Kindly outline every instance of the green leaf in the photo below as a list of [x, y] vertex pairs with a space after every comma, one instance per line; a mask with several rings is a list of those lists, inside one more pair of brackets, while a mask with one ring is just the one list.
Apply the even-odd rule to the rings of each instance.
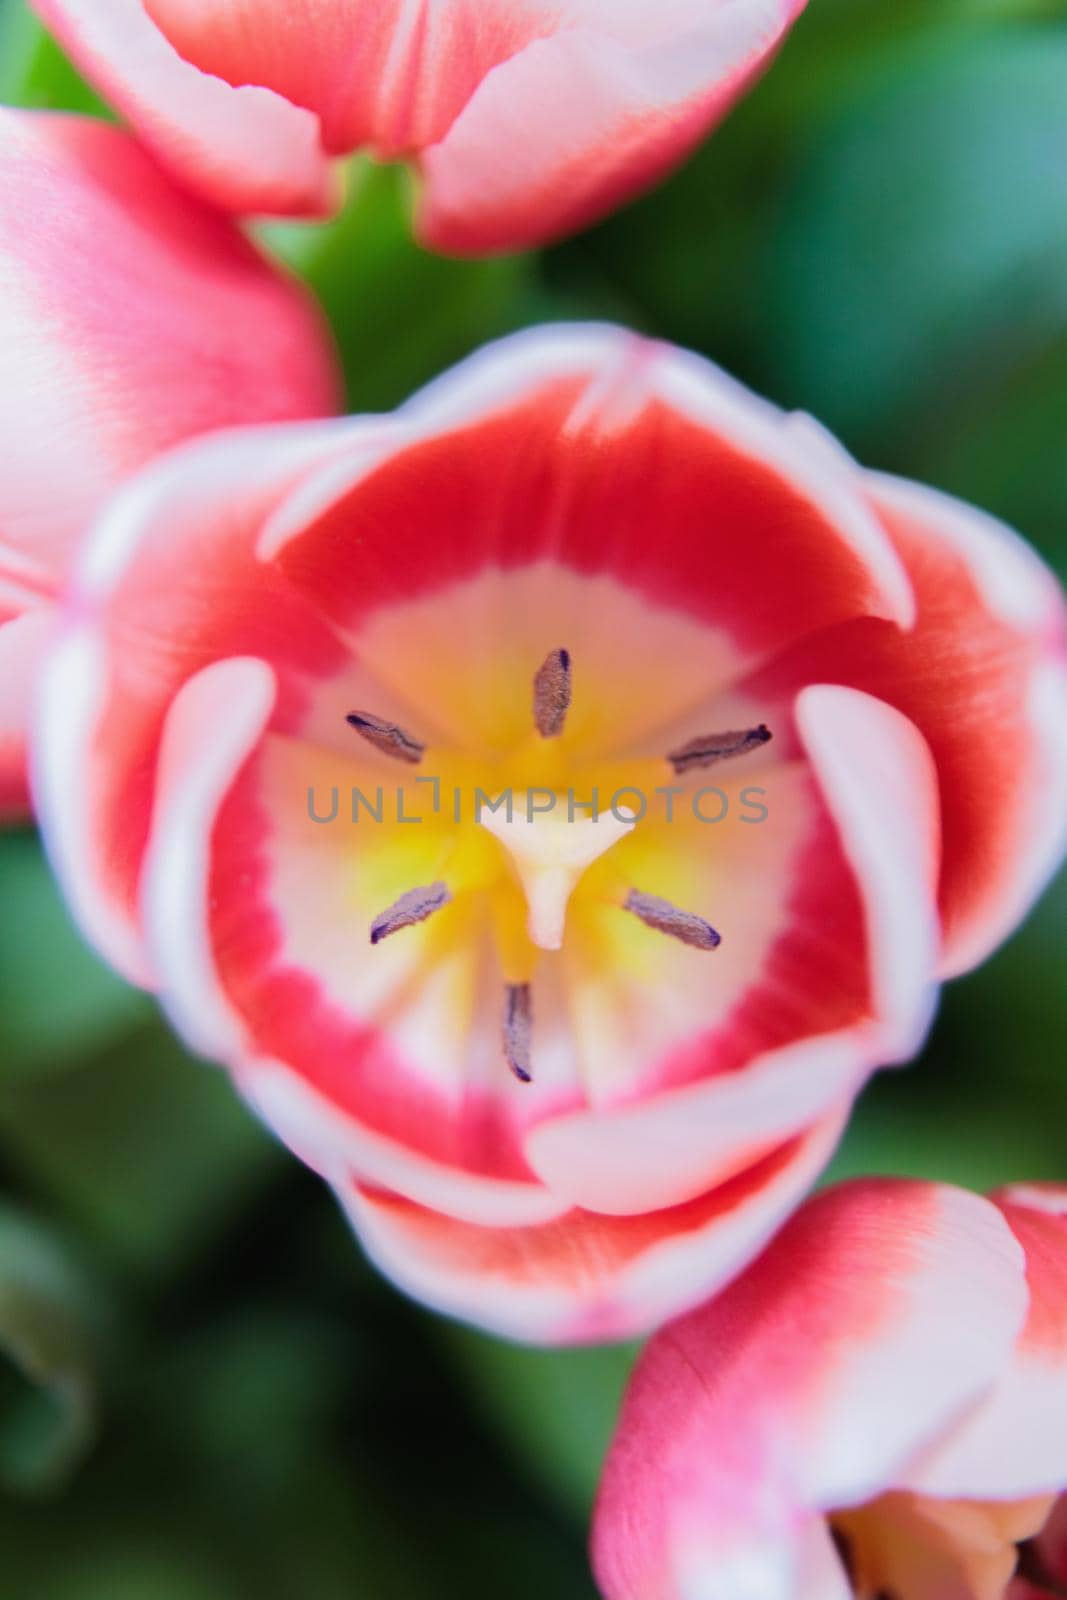
[[0, 0], [0, 102], [31, 108], [62, 110], [110, 116], [107, 106], [83, 80], [23, 0]]
[[442, 1334], [458, 1365], [470, 1380], [471, 1398], [502, 1436], [540, 1487], [584, 1523], [593, 1501], [603, 1459], [617, 1420], [619, 1404], [638, 1346], [630, 1344], [599, 1348], [546, 1350], [525, 1348], [495, 1339], [467, 1328], [445, 1325]]
[[92, 1341], [87, 1328], [87, 1293], [85, 1285], [55, 1241], [42, 1228], [6, 1206], [0, 1208], [0, 1486], [23, 1493], [55, 1490], [70, 1476], [92, 1440], [94, 1418], [94, 1382]]
[[411, 236], [411, 181], [403, 168], [358, 160], [350, 164], [347, 205], [336, 219], [321, 225], [271, 223], [260, 226], [260, 237], [312, 285], [328, 314], [344, 361], [350, 406], [359, 412], [392, 408], [444, 368], [490, 338], [509, 330], [523, 320], [517, 309], [533, 275], [530, 258], [517, 257], [488, 261], [453, 261], [420, 249]]
[[25, 1076], [62, 1071], [73, 1061], [96, 1051], [152, 1016], [151, 1002], [108, 970], [89, 949], [73, 925], [37, 840], [28, 833], [0, 834], [0, 880], [3, 886], [3, 915], [0, 919], [0, 1087]]
[[948, 418], [978, 395], [1002, 396], [1013, 375], [1067, 330], [1067, 94], [1067, 28], [1033, 25], [978, 29], [935, 36], [921, 51], [891, 54], [866, 84], [866, 93], [835, 116], [799, 150], [770, 259], [772, 319], [766, 333], [777, 389], [885, 460], [928, 458]]
[[1067, 876], [1065, 872], [1017, 935], [977, 972], [947, 986], [931, 1038], [922, 1058], [909, 1068], [879, 1072], [860, 1101], [825, 1182], [874, 1172], [953, 1182], [982, 1192], [1014, 1181], [1063, 1180], [1064, 1170], [1062, 1129], [1067, 1115], [1067, 1083], [1063, 1071], [1063, 1042], [1067, 1034], [1067, 992], [1063, 984], [1063, 952], [1067, 937]]
[[189, 1057], [167, 1029], [152, 1022], [65, 1072], [12, 1086], [0, 1096], [0, 1147], [35, 1188], [63, 1207], [73, 1223], [87, 1231], [118, 1265], [155, 1275], [173, 1270], [206, 1244], [285, 1158], [236, 1096], [223, 1071]]

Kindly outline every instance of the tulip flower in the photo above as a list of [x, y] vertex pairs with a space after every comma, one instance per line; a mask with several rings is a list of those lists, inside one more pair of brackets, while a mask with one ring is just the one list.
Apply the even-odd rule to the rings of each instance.
[[157, 991], [188, 1041], [219, 1061], [280, 1136], [336, 1187], [370, 1253], [406, 1288], [437, 1306], [531, 1341], [627, 1336], [697, 1301], [749, 1259], [811, 1184], [872, 1066], [911, 1056], [927, 1028], [939, 976], [971, 965], [1014, 926], [1060, 854], [1066, 793], [1064, 607], [1050, 573], [1008, 530], [929, 491], [865, 473], [812, 426], [787, 419], [693, 356], [608, 328], [563, 327], [516, 336], [475, 356], [390, 417], [226, 434], [178, 450], [122, 491], [98, 520], [48, 672], [35, 754], [51, 853], [83, 928], [118, 968]]
[[868, 1179], [823, 1192], [797, 1212], [766, 1252], [719, 1299], [669, 1324], [652, 1339], [631, 1381], [604, 1474], [594, 1525], [594, 1561], [605, 1600], [1056, 1600], [1067, 1587], [1067, 1188], [1015, 1187], [986, 1199], [942, 1185]]
[[4, 355], [0, 402], [5, 467], [0, 488], [0, 814], [17, 816], [26, 810], [25, 725], [34, 671], [80, 536], [104, 499], [125, 476], [161, 450], [196, 433], [233, 423], [324, 415], [338, 394], [329, 340], [305, 292], [268, 266], [233, 225], [174, 187], [126, 133], [90, 119], [0, 108], [0, 342]]
[[37, 10], [84, 72], [180, 178], [217, 205], [246, 213], [319, 214], [333, 204], [330, 158], [362, 148], [382, 160], [410, 160], [422, 180], [417, 229], [427, 245], [463, 255], [527, 248], [580, 228], [659, 180], [690, 153], [764, 69], [806, 0], [451, 0], [413, 7], [394, 0], [50, 0], [33, 0]]

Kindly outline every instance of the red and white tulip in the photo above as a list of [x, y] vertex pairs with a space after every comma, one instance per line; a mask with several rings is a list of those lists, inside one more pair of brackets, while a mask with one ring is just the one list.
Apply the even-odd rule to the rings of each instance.
[[688, 155], [767, 65], [806, 0], [475, 0], [442, 0], [414, 6], [393, 0], [34, 0], [36, 8], [82, 69], [179, 176], [217, 205], [243, 212], [318, 214], [332, 205], [331, 158], [357, 149], [413, 163], [420, 177], [419, 233], [433, 247], [470, 255], [528, 247], [582, 227], [654, 183]]
[[1053, 1600], [1067, 1592], [1067, 1189], [1017, 1187], [985, 1199], [941, 1185], [867, 1179], [825, 1192], [806, 1203], [759, 1259], [716, 1300], [667, 1326], [654, 1337], [634, 1373], [603, 1479], [594, 1526], [594, 1563], [605, 1600]]
[[[391, 417], [233, 432], [178, 450], [126, 488], [99, 519], [47, 674], [36, 766], [52, 856], [84, 929], [120, 969], [157, 990], [188, 1040], [229, 1066], [241, 1090], [286, 1141], [336, 1187], [370, 1253], [409, 1290], [436, 1305], [519, 1337], [557, 1342], [631, 1335], [700, 1300], [748, 1261], [810, 1186], [872, 1066], [911, 1056], [924, 1036], [940, 976], [972, 964], [1012, 928], [1060, 856], [1067, 780], [1063, 604], [1053, 577], [1009, 530], [931, 492], [866, 474], [810, 424], [786, 418], [695, 357], [607, 328], [564, 327], [505, 340], [447, 375]], [[476, 810], [478, 792], [514, 797], [514, 816]]]
[[328, 334], [306, 292], [271, 267], [232, 224], [174, 186], [125, 132], [90, 119], [0, 108], [0, 429], [5, 447], [0, 502], [0, 815], [22, 815], [28, 804], [25, 768], [26, 719], [35, 670], [80, 537], [100, 506], [125, 476], [163, 449], [198, 432], [239, 422], [322, 416], [331, 410], [339, 390]]

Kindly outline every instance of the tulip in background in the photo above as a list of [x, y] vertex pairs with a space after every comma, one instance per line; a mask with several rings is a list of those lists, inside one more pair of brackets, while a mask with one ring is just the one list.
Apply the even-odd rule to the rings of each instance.
[[125, 132], [87, 118], [0, 109], [0, 345], [3, 351], [0, 422], [5, 454], [0, 496], [0, 672], [4, 681], [0, 729], [0, 814], [17, 815], [26, 809], [25, 728], [33, 677], [77, 544], [101, 503], [127, 475], [159, 451], [196, 433], [235, 422], [323, 416], [332, 409], [339, 391], [328, 334], [307, 292], [269, 265], [233, 225], [175, 187]]
[[[89, 541], [46, 680], [35, 756], [48, 846], [84, 931], [123, 973], [157, 990], [187, 1041], [218, 1060], [285, 1141], [333, 1184], [373, 1257], [405, 1287], [439, 1307], [531, 1341], [582, 1341], [630, 1335], [702, 1299], [750, 1259], [814, 1180], [871, 1068], [912, 1055], [926, 1031], [939, 978], [973, 966], [1016, 924], [1060, 855], [1067, 793], [1063, 600], [1052, 577], [1015, 535], [976, 512], [919, 487], [864, 472], [811, 423], [781, 415], [693, 356], [607, 328], [564, 327], [505, 340], [440, 380], [392, 417], [224, 433], [171, 453], [110, 502]], [[597, 821], [567, 808], [622, 791], [628, 795]], [[515, 814], [476, 811], [477, 790], [514, 796]]]
[[433, 248], [469, 255], [525, 248], [583, 227], [658, 180], [687, 156], [767, 65], [805, 0], [459, 0], [413, 5], [385, 0], [35, 0], [37, 10], [85, 73], [181, 179], [217, 205], [244, 213], [320, 214], [333, 204], [330, 158], [361, 148], [384, 160], [412, 161], [420, 178], [418, 233]]
[[667, 1326], [655, 1336], [634, 1374], [604, 1474], [594, 1528], [594, 1561], [605, 1600], [1050, 1600], [1067, 1592], [1067, 1420], [1067, 1190], [1051, 1186], [1016, 1187], [986, 1199], [946, 1186], [864, 1179], [809, 1200], [760, 1259], [716, 1301]]

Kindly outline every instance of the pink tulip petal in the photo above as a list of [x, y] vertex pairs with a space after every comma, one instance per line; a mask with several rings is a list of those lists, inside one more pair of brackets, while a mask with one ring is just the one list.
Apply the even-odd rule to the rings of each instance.
[[213, 205], [238, 212], [318, 215], [330, 210], [336, 199], [316, 117], [258, 85], [236, 89], [183, 60], [151, 20], [142, 0], [32, 0], [34, 8], [99, 92], [129, 120], [146, 144], [186, 185]]
[[26, 767], [27, 757], [26, 749], [29, 708], [38, 667], [55, 626], [55, 612], [53, 606], [40, 605], [0, 624], [0, 683], [3, 687], [0, 703], [0, 822], [18, 820], [27, 814], [30, 804]]
[[[802, 1569], [804, 1520], [813, 1513], [863, 1502], [890, 1486], [918, 1451], [992, 1386], [1026, 1315], [1022, 1250], [995, 1206], [962, 1191], [925, 1184], [867, 1180], [824, 1192], [807, 1203], [740, 1279], [701, 1309], [671, 1324], [653, 1339], [632, 1381], [605, 1471], [594, 1525], [593, 1558], [605, 1600], [677, 1600], [731, 1593], [719, 1578], [768, 1552], [793, 1553], [795, 1583]], [[703, 1590], [682, 1589], [680, 1568], [703, 1572]], [[795, 1591], [768, 1586], [763, 1592], [782, 1600]]]
[[[673, 1204], [691, 1197], [855, 1093], [871, 1062], [901, 1059], [915, 1052], [929, 1019], [934, 999], [930, 979], [938, 931], [933, 906], [938, 854], [936, 776], [922, 738], [900, 713], [866, 695], [843, 689], [812, 687], [801, 694], [796, 716], [862, 898], [867, 947], [873, 993], [849, 1030], [821, 1031], [813, 1011], [798, 1040], [762, 1058], [746, 1057], [744, 1073], [706, 1076], [697, 1084], [617, 1109], [584, 1111], [555, 1118], [536, 1129], [526, 1142], [532, 1164], [544, 1181], [579, 1205], [609, 1213]], [[821, 938], [811, 951], [810, 1004], [814, 1006], [821, 992], [816, 951], [825, 977], [830, 954], [825, 932], [831, 924], [824, 911], [811, 925]], [[834, 845], [822, 837], [819, 856], [802, 856], [798, 874], [807, 891], [833, 858]], [[775, 950], [771, 950], [765, 992], [757, 986], [749, 1003], [756, 1011], [767, 1007], [775, 988]], [[797, 982], [796, 953], [791, 950], [785, 971]], [[864, 933], [850, 926], [847, 937], [855, 949]], [[847, 895], [837, 891], [837, 904], [847, 904]]]
[[364, 1182], [408, 1196], [416, 1208], [429, 1207], [427, 1214], [487, 1228], [524, 1228], [553, 1221], [568, 1210], [567, 1204], [536, 1183], [508, 1180], [437, 1161], [412, 1146], [387, 1137], [359, 1122], [282, 1062], [252, 1058], [237, 1067], [235, 1076], [243, 1094], [275, 1133], [310, 1166], [338, 1188], [348, 1190], [356, 1172]]
[[339, 646], [319, 624], [312, 630], [306, 608], [274, 570], [255, 561], [254, 547], [262, 517], [287, 484], [339, 446], [336, 424], [225, 434], [173, 453], [127, 485], [109, 504], [85, 550], [70, 611], [43, 675], [38, 736], [35, 747], [36, 791], [52, 859], [82, 925], [112, 962], [136, 981], [153, 982], [142, 944], [138, 911], [139, 879], [151, 812], [154, 764], [164, 716], [171, 698], [194, 672], [231, 653], [263, 656], [281, 673], [280, 714], [292, 716], [306, 693], [306, 679], [337, 663]]
[[1018, 924], [1067, 848], [1067, 613], [1059, 584], [1029, 546], [1009, 529], [970, 507], [913, 484], [872, 476], [872, 498], [911, 574], [921, 610], [909, 680], [892, 699], [921, 727], [933, 748], [940, 775], [946, 846], [941, 895], [945, 932], [945, 972], [949, 976], [975, 966]]
[[337, 153], [368, 145], [380, 158], [403, 156], [441, 138], [488, 72], [556, 25], [559, 6], [520, 0], [450, 0], [447, 5], [410, 6], [403, 0], [378, 0], [371, 6], [356, 0], [336, 0], [325, 6], [313, 0], [145, 0], [148, 13], [184, 58], [233, 85], [264, 85], [297, 106], [305, 107], [320, 119], [325, 146]]
[[[584, 573], [611, 575], [654, 602], [675, 608], [724, 634], [723, 668], [733, 670], [795, 637], [859, 613], [910, 626], [914, 604], [905, 571], [852, 483], [798, 446], [780, 414], [699, 359], [611, 328], [569, 327], [520, 334], [490, 346], [415, 398], [398, 415], [411, 433], [379, 458], [356, 461], [346, 491], [342, 468], [330, 466], [319, 489], [296, 499], [271, 539], [271, 552], [291, 576], [347, 631], [385, 603], [425, 594], [499, 564], [508, 570], [547, 558]], [[651, 526], [671, 529], [671, 561], [649, 532]], [[356, 537], [367, 556], [356, 573], [347, 555]]]
[[[275, 271], [234, 226], [175, 187], [127, 133], [87, 118], [0, 108], [0, 343], [4, 351], [4, 382], [0, 387], [0, 430], [6, 442], [6, 463], [0, 490], [0, 616], [14, 616], [58, 599], [79, 541], [117, 483], [150, 458], [188, 436], [236, 422], [318, 415], [333, 409], [338, 379], [323, 320], [304, 290]], [[28, 683], [18, 703], [28, 704]]]
[[[306, 291], [271, 268], [236, 228], [177, 189], [125, 132], [87, 118], [0, 108], [0, 334], [5, 354], [5, 381], [0, 394], [0, 419], [10, 455], [0, 495], [2, 550], [17, 552], [54, 594], [89, 518], [119, 479], [165, 448], [199, 432], [231, 424], [329, 414], [338, 398], [338, 378], [323, 320]], [[30, 208], [39, 222], [26, 227]], [[0, 550], [0, 574], [9, 565]]]
[[908, 1475], [907, 1486], [934, 1494], [967, 1498], [1022, 1499], [1063, 1489], [1067, 1482], [1067, 1187], [1050, 1185], [1012, 1188], [993, 1196], [1024, 1250], [1031, 1301], [1026, 1325], [992, 1395]]
[[682, 161], [724, 116], [769, 62], [799, 6], [782, 0], [667, 8], [679, 15], [673, 28], [661, 27], [653, 38], [614, 37], [609, 20], [600, 31], [590, 24], [535, 41], [487, 75], [448, 131], [420, 155], [419, 165], [425, 180], [418, 221], [420, 236], [432, 247], [464, 255], [532, 247], [583, 227], [659, 180]]
[[[140, 883], [143, 923], [151, 965], [160, 985], [162, 998], [186, 1039], [205, 1054], [239, 1060], [246, 1046], [245, 1032], [220, 993], [201, 911], [210, 875], [212, 836], [220, 807], [260, 738], [275, 708], [277, 686], [271, 667], [264, 661], [236, 655], [214, 662], [186, 680], [171, 702], [162, 731], [151, 820]], [[201, 937], [187, 937], [190, 923]]]
[[[722, 117], [769, 61], [804, 0], [739, 0], [711, 4], [680, 0], [654, 7], [589, 0], [455, 0], [434, 7], [384, 0], [372, 7], [343, 0], [326, 5], [292, 0], [147, 0], [146, 11], [184, 60], [251, 95], [272, 92], [317, 118], [327, 150], [371, 149], [379, 158], [412, 157], [425, 175], [419, 230], [431, 246], [465, 254], [533, 246], [588, 222], [649, 185], [681, 161]], [[222, 203], [232, 203], [225, 183], [218, 183]]]
[[627, 1338], [647, 1331], [678, 1304], [689, 1304], [720, 1287], [756, 1251], [822, 1167], [839, 1135], [843, 1119], [834, 1116], [800, 1140], [776, 1150], [749, 1171], [680, 1208], [617, 1219], [574, 1210], [540, 1227], [471, 1227], [386, 1193], [350, 1183], [338, 1192], [369, 1255], [404, 1289], [434, 1306], [507, 1336], [539, 1343], [584, 1343]]
[[[899, 707], [923, 732], [938, 766], [944, 841], [940, 903], [944, 929], [943, 974], [948, 977], [978, 963], [1015, 926], [1045, 883], [1067, 844], [1067, 626], [1062, 595], [1052, 574], [1016, 535], [980, 512], [919, 486], [867, 473], [868, 492], [909, 571], [919, 606], [918, 626], [905, 636], [869, 621], [856, 621], [804, 641], [745, 685], [747, 696], [776, 696], [813, 679], [853, 684]], [[799, 436], [813, 438], [809, 424]]]

